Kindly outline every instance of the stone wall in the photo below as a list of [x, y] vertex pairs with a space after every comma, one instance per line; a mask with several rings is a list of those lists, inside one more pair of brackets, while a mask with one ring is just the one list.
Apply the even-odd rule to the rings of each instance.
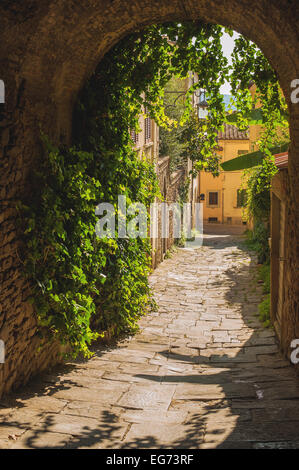
[[[299, 238], [297, 237], [293, 246], [294, 227], [290, 209], [290, 193], [289, 172], [286, 168], [278, 171], [272, 180], [271, 199], [271, 319], [274, 324], [283, 352], [289, 357], [292, 351], [290, 346], [293, 339], [299, 339], [299, 307], [298, 302], [291, 303], [294, 299], [299, 298], [299, 273], [294, 277], [292, 277], [292, 272], [289, 268], [289, 253], [294, 252], [299, 257]], [[277, 308], [280, 308], [281, 322], [276, 318]], [[280, 207], [283, 203], [284, 207], [284, 217], [282, 218]], [[283, 274], [279, 275], [281, 261], [283, 261]], [[283, 253], [278, 249], [283, 245]]]
[[5, 338], [7, 345], [6, 364], [0, 366], [1, 381], [0, 392], [7, 391], [14, 385], [24, 384], [31, 374], [47, 366], [51, 361], [52, 353], [36, 356], [37, 339], [35, 318], [28, 300], [30, 289], [22, 274], [22, 261], [19, 255], [22, 236], [17, 234], [16, 223], [17, 218], [16, 203], [31, 191], [30, 176], [41, 150], [39, 137], [40, 129], [56, 143], [71, 143], [72, 114], [73, 106], [79, 91], [105, 53], [127, 34], [154, 22], [188, 19], [200, 19], [229, 26], [253, 40], [263, 51], [276, 71], [289, 106], [292, 144], [289, 153], [288, 197], [288, 214], [285, 287], [286, 291], [285, 316], [287, 322], [282, 346], [285, 352], [289, 351], [290, 338], [299, 337], [299, 295], [298, 288], [299, 252], [298, 248], [299, 226], [299, 104], [290, 103], [290, 82], [299, 76], [299, 6], [297, 0], [176, 0], [170, 2], [165, 0], [83, 0], [2, 0], [0, 7], [1, 28], [0, 33], [0, 78], [5, 82], [6, 104], [0, 106], [0, 152], [1, 156], [0, 189], [1, 209], [0, 214], [0, 339]]

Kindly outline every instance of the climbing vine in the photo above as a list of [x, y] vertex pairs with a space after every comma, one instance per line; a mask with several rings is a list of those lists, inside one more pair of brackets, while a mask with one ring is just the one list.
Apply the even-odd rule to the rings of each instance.
[[[33, 191], [20, 205], [25, 241], [23, 250], [24, 270], [32, 285], [32, 296], [40, 328], [40, 332], [69, 345], [74, 355], [80, 352], [90, 355], [90, 343], [108, 328], [116, 334], [136, 328], [136, 322], [150, 301], [150, 292], [147, 279], [150, 268], [150, 244], [148, 239], [117, 238], [118, 226], [116, 221], [116, 238], [97, 238], [95, 231], [97, 220], [94, 207], [101, 202], [111, 203], [118, 212], [117, 195], [126, 195], [128, 205], [137, 201], [149, 206], [159, 194], [154, 165], [139, 157], [132, 147], [130, 130], [139, 131], [138, 116], [145, 112], [153, 118], [159, 126], [166, 129], [179, 124], [165, 112], [164, 90], [171, 77], [186, 78], [190, 71], [197, 72], [199, 79], [186, 94], [184, 111], [180, 117], [198, 137], [192, 142], [187, 129], [185, 136], [195, 168], [211, 170], [217, 175], [218, 163], [215, 153], [218, 132], [226, 120], [225, 104], [219, 90], [226, 80], [231, 79], [240, 114], [240, 126], [245, 125], [245, 113], [250, 107], [248, 93], [237, 86], [238, 80], [245, 87], [249, 78], [247, 67], [251, 71], [250, 78], [255, 80], [273, 116], [274, 108], [269, 101], [281, 99], [277, 92], [277, 78], [260, 54], [256, 57], [251, 44], [246, 40], [239, 42], [232, 70], [222, 51], [221, 40], [224, 31], [232, 32], [219, 26], [196, 21], [152, 26], [128, 36], [109, 51], [98, 66], [79, 95], [74, 111], [72, 148], [55, 147], [43, 136], [44, 153], [37, 163], [33, 179]], [[205, 121], [199, 124], [192, 114], [191, 95], [198, 88], [206, 89], [210, 112]], [[249, 58], [246, 69], [241, 66], [247, 53]], [[267, 72], [264, 77], [259, 71], [258, 65]], [[273, 84], [273, 96], [267, 94]]]
[[159, 156], [166, 156], [170, 157], [170, 170], [175, 171], [186, 163], [186, 159], [183, 153], [185, 146], [184, 142], [182, 142], [181, 137], [183, 131], [186, 126], [182, 122], [182, 118], [185, 112], [185, 82], [179, 78], [173, 77], [166, 85], [164, 91], [164, 105], [165, 113], [172, 121], [173, 125], [166, 128], [162, 126], [159, 130]]

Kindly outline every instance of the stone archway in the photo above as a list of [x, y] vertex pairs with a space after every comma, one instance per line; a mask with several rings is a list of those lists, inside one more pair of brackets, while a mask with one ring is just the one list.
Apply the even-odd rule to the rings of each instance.
[[6, 89], [6, 104], [2, 105], [0, 126], [2, 154], [1, 158], [0, 195], [2, 207], [0, 221], [2, 237], [0, 245], [1, 270], [0, 275], [0, 337], [5, 340], [7, 348], [7, 360], [0, 370], [0, 393], [26, 381], [33, 374], [55, 360], [55, 348], [51, 354], [47, 350], [36, 359], [35, 352], [35, 321], [32, 308], [26, 300], [29, 294], [29, 287], [22, 278], [15, 224], [15, 201], [30, 190], [30, 173], [35, 157], [40, 151], [38, 135], [40, 126], [55, 142], [71, 141], [72, 108], [78, 92], [103, 56], [113, 45], [128, 33], [152, 23], [173, 20], [200, 18], [208, 22], [226, 25], [247, 36], [259, 46], [277, 72], [289, 106], [292, 144], [289, 159], [289, 194], [290, 206], [287, 231], [288, 243], [286, 256], [287, 262], [285, 317], [287, 321], [283, 333], [282, 343], [284, 351], [288, 352], [291, 340], [299, 337], [299, 294], [297, 285], [299, 262], [298, 238], [299, 234], [299, 147], [299, 106], [290, 102], [290, 82], [299, 76], [299, 50], [298, 45], [299, 21], [299, 8], [297, 0], [180, 0], [137, 0], [129, 2], [122, 0], [86, 0], [80, 3], [73, 0], [3, 0], [0, 7], [1, 25], [0, 78], [4, 81]]

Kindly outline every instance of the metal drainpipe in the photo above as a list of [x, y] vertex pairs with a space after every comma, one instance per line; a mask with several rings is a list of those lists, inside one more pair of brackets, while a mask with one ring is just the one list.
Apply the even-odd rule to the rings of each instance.
[[224, 224], [224, 188], [222, 188], [222, 224]]

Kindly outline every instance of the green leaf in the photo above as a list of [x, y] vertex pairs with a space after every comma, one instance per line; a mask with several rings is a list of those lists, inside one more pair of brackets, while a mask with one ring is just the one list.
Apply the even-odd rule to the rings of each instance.
[[[257, 108], [259, 109], [254, 109], [244, 115], [242, 115], [242, 118], [244, 118], [248, 121], [248, 125], [262, 125], [266, 123], [268, 118], [264, 116], [262, 108]], [[238, 122], [238, 116], [239, 116], [238, 112], [232, 112], [231, 114], [227, 114], [226, 117], [227, 122], [231, 124], [237, 124]], [[283, 117], [287, 120], [288, 119], [288, 115], [287, 113], [283, 113]]]
[[[220, 165], [224, 171], [234, 171], [241, 170], [249, 168], [260, 165], [263, 161], [265, 157], [265, 153], [259, 150], [254, 152], [248, 153], [222, 163]], [[273, 155], [287, 151], [289, 146], [289, 141], [281, 145], [273, 147], [269, 149], [270, 153]]]

